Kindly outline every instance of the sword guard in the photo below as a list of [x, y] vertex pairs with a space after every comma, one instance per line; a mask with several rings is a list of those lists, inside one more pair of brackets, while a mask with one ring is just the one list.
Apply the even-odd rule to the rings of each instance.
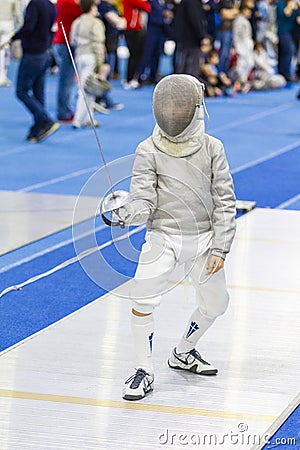
[[111, 192], [108, 196], [103, 199], [100, 205], [100, 211], [101, 217], [104, 223], [110, 227], [115, 226], [119, 226], [123, 229], [125, 225], [124, 221], [120, 219], [117, 221], [113, 221], [108, 218], [104, 213], [110, 212], [114, 212], [118, 218], [118, 209], [127, 204], [131, 201], [131, 197], [129, 192], [121, 190], [117, 191]]
[[112, 221], [103, 214], [101, 214], [101, 217], [104, 223], [109, 226], [111, 227], [116, 226], [120, 226], [121, 229], [124, 229], [125, 227], [125, 223], [122, 221], [115, 221], [117, 222]]

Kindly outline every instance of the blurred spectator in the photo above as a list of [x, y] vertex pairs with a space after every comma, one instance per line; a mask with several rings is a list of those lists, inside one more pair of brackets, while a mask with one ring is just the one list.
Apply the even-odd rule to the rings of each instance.
[[[125, 29], [127, 24], [126, 19], [121, 16], [115, 5], [115, 0], [102, 0], [98, 6], [100, 17], [102, 19], [105, 26], [105, 42], [106, 52], [105, 61], [110, 68], [107, 78], [108, 80], [114, 72], [117, 58], [117, 50], [120, 31]], [[113, 109], [118, 110], [123, 109], [124, 105], [120, 103], [115, 102], [112, 97], [110, 91], [106, 91], [103, 97], [96, 98], [94, 105], [94, 109], [99, 112], [107, 114], [109, 113], [109, 109]]]
[[202, 0], [182, 0], [177, 7], [175, 11], [174, 24], [174, 30], [175, 40], [177, 45], [176, 50], [176, 64], [175, 69], [176, 73], [182, 73], [192, 75], [199, 78], [199, 62], [201, 54], [200, 49], [201, 40], [207, 35], [207, 24], [204, 10], [202, 4]]
[[262, 43], [257, 41], [254, 45], [254, 67], [252, 87], [255, 91], [256, 90], [277, 89], [285, 86], [286, 82], [285, 78], [281, 74], [276, 74], [274, 69], [272, 66], [272, 62], [269, 57]]
[[127, 77], [127, 81], [124, 85], [124, 89], [135, 89], [139, 87], [137, 68], [143, 53], [145, 41], [145, 30], [143, 27], [142, 16], [141, 12], [149, 13], [151, 9], [150, 3], [146, 0], [123, 0], [124, 14], [127, 24], [125, 32], [125, 36], [130, 55], [128, 59]]
[[211, 36], [212, 36], [214, 40], [217, 38], [217, 29], [216, 18], [217, 14], [218, 4], [217, 0], [202, 0], [202, 3], [207, 23], [207, 33]]
[[153, 84], [157, 82], [157, 74], [160, 56], [163, 52], [163, 47], [166, 37], [169, 37], [168, 28], [173, 19], [173, 13], [167, 6], [164, 0], [150, 0], [151, 10], [148, 15], [147, 27], [145, 44], [143, 54], [140, 62], [138, 66], [138, 80], [140, 83]]
[[261, 15], [256, 2], [255, 0], [242, 0], [239, 8], [244, 7], [246, 7], [250, 9], [251, 13], [249, 20], [249, 21], [251, 25], [252, 32], [252, 36], [253, 42], [257, 40], [256, 36], [257, 36], [258, 23], [259, 23], [261, 19]]
[[273, 62], [273, 66], [275, 61], [277, 65], [277, 54], [278, 36], [277, 32], [276, 9], [276, 0], [259, 0], [257, 5], [261, 15], [261, 19], [258, 23], [257, 35], [256, 40], [263, 43], [266, 51], [269, 57], [274, 60]]
[[68, 40], [69, 38], [71, 26], [74, 20], [82, 14], [79, 4], [79, 0], [57, 0], [57, 9], [58, 13], [57, 18], [57, 30], [54, 37], [53, 44], [54, 44], [53, 48], [56, 62], [59, 68], [59, 75], [57, 97], [57, 117], [60, 122], [72, 122], [74, 115], [73, 109], [71, 105], [72, 97], [72, 90], [74, 86], [75, 75], [71, 60], [60, 22], [63, 24]]
[[300, 80], [300, 2], [297, 10], [296, 19], [296, 23], [294, 31], [294, 37], [296, 45], [297, 52], [296, 61], [296, 74]]
[[278, 72], [284, 76], [287, 81], [297, 81], [292, 67], [292, 60], [296, 53], [296, 47], [293, 36], [293, 32], [296, 24], [296, 19], [298, 7], [298, 3], [293, 0], [278, 0], [277, 5], [277, 20], [279, 44], [278, 47]]
[[242, 4], [239, 9], [239, 13], [234, 20], [233, 25], [233, 42], [237, 55], [237, 61], [235, 69], [235, 73], [231, 72], [231, 75], [235, 81], [239, 81], [241, 85], [241, 91], [244, 93], [248, 92], [249, 88], [248, 79], [251, 72], [254, 66], [254, 50], [253, 52], [254, 43], [252, 37], [252, 28], [249, 20], [251, 16], [251, 10], [247, 6]]
[[[14, 34], [15, 30], [19, 28], [23, 24], [22, 5], [20, 0], [6, 0], [1, 3], [0, 30], [0, 45], [10, 40], [11, 36]], [[7, 73], [10, 62], [10, 49], [9, 45], [5, 45], [0, 51], [0, 86], [9, 86], [13, 83], [7, 78]]]
[[56, 7], [50, 0], [31, 0], [28, 5], [25, 12], [24, 25], [11, 37], [10, 43], [21, 38], [22, 44], [22, 58], [19, 65], [16, 90], [16, 95], [33, 116], [34, 122], [30, 129], [26, 139], [32, 142], [39, 142], [58, 129], [59, 124], [53, 122], [45, 110], [45, 98], [44, 94], [45, 80], [45, 76], [49, 63], [49, 50], [51, 46], [53, 36], [52, 29], [56, 16]]
[[209, 52], [213, 50], [214, 48], [214, 41], [212, 36], [208, 35], [202, 39], [200, 46], [200, 61], [199, 59], [200, 68], [201, 70], [202, 65], [207, 63], [207, 59]]
[[125, 18], [121, 16], [121, 15], [115, 4], [115, 0], [101, 0], [98, 6], [100, 17], [103, 22], [105, 26], [105, 36], [106, 58], [106, 63], [110, 65], [110, 76], [114, 72], [117, 55], [116, 55], [118, 44], [120, 31], [125, 30], [127, 25], [127, 22]]
[[218, 38], [220, 42], [220, 46], [219, 57], [220, 59], [218, 68], [220, 72], [227, 73], [229, 68], [230, 58], [230, 54], [233, 42], [233, 34], [232, 32], [233, 22], [239, 12], [239, 2], [237, 3], [233, 0], [220, 0], [219, 4], [220, 24], [218, 32]]
[[[103, 22], [97, 18], [98, 10], [95, 0], [80, 0], [80, 6], [83, 14], [76, 19], [72, 24], [70, 34], [70, 40], [75, 49], [76, 62], [82, 86], [84, 86], [86, 81], [90, 75], [97, 72], [104, 80], [108, 74], [109, 66], [103, 66], [105, 54], [105, 28]], [[72, 124], [74, 129], [83, 126], [100, 126], [94, 119], [92, 125], [88, 111], [93, 115], [93, 104], [96, 97], [86, 92], [85, 96], [88, 105], [87, 109], [83, 95], [79, 88], [78, 96], [74, 118]]]
[[200, 75], [205, 83], [206, 87], [206, 92], [208, 97], [219, 97], [225, 95], [230, 95], [232, 90], [232, 82], [225, 73], [219, 73], [218, 69], [219, 59], [218, 52], [213, 49], [209, 51], [207, 56], [207, 60], [201, 67], [201, 71]]

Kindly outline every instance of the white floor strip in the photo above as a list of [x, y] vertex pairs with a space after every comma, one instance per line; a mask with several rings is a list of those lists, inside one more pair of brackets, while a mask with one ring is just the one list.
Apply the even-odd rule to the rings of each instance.
[[0, 274], [7, 272], [7, 271], [20, 266], [31, 261], [32, 261], [37, 258], [45, 255], [59, 249], [72, 243], [76, 240], [79, 240], [91, 234], [92, 233], [100, 231], [106, 228], [106, 225], [102, 225], [98, 227], [97, 227], [90, 232], [86, 232], [79, 235], [75, 238], [73, 237], [69, 239], [63, 241], [57, 244], [51, 246], [41, 251], [34, 253], [29, 256], [25, 258], [23, 258], [13, 263], [9, 264], [5, 266], [0, 269]]
[[278, 209], [284, 209], [294, 203], [298, 201], [299, 199], [300, 201], [300, 193], [295, 196], [282, 203], [275, 207]]
[[39, 189], [43, 187], [55, 184], [64, 181], [83, 175], [87, 173], [94, 172], [99, 169], [99, 166], [93, 166], [88, 168], [76, 171], [73, 172], [62, 176], [50, 179], [40, 183], [33, 184], [18, 190], [15, 192], [30, 192], [34, 190]]
[[260, 119], [271, 115], [276, 114], [291, 108], [295, 104], [293, 103], [286, 103], [288, 104], [281, 105], [274, 108], [269, 109], [253, 115], [247, 116], [246, 118], [235, 121], [233, 121], [227, 124], [214, 128], [210, 130], [208, 129], [209, 133], [213, 133], [230, 129], [237, 127], [243, 124], [246, 124], [253, 121], [260, 120]]
[[123, 240], [137, 233], [146, 227], [142, 225], [118, 237], [112, 239], [98, 246], [91, 248], [87, 249], [74, 257], [67, 260], [54, 267], [49, 270], [30, 278], [19, 284], [10, 286], [2, 290], [0, 294], [0, 298], [12, 291], [19, 290], [26, 286], [53, 274], [54, 273], [82, 260], [84, 258], [102, 250], [113, 244]]
[[14, 148], [0, 153], [0, 158], [3, 157], [14, 155], [16, 154], [34, 150], [39, 151], [40, 151], [40, 147], [39, 149], [37, 145], [34, 146], [31, 144], [24, 143], [24, 145], [20, 146]]
[[300, 146], [300, 140], [298, 140], [292, 143], [277, 150], [276, 150], [269, 154], [262, 157], [240, 166], [231, 170], [231, 173], [234, 174], [242, 171], [243, 170], [250, 168], [269, 160], [280, 155], [288, 152]]

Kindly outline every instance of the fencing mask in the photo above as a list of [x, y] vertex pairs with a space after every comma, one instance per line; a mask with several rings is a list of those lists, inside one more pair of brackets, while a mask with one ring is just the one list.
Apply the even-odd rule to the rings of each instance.
[[192, 76], [183, 74], [173, 74], [162, 79], [157, 85], [154, 91], [153, 98], [153, 112], [157, 123], [161, 130], [169, 136], [174, 137], [182, 133], [189, 125], [192, 121], [196, 111], [203, 103], [204, 86], [199, 80]]
[[204, 89], [204, 85], [196, 78], [190, 75], [184, 74], [173, 74], [163, 78], [157, 85], [153, 94], [153, 113], [157, 124], [154, 130], [152, 137], [154, 144], [162, 151], [170, 155], [179, 157], [186, 156], [193, 153], [199, 149], [203, 143], [204, 129], [204, 111], [203, 107]]

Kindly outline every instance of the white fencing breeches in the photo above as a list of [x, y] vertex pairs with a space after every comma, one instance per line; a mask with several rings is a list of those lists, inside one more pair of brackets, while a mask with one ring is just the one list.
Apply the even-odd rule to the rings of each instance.
[[229, 297], [226, 287], [225, 274], [223, 269], [212, 275], [206, 275], [208, 258], [210, 253], [211, 232], [205, 233], [199, 236], [186, 236], [168, 235], [160, 231], [153, 230], [146, 233], [146, 241], [143, 246], [130, 294], [132, 301], [132, 306], [136, 311], [146, 314], [152, 313], [155, 307], [159, 305], [163, 294], [174, 288], [174, 284], [169, 284], [170, 276], [177, 264], [184, 264], [185, 270], [185, 276], [190, 276], [196, 292], [196, 299], [200, 313], [210, 321], [223, 314], [227, 309]]

